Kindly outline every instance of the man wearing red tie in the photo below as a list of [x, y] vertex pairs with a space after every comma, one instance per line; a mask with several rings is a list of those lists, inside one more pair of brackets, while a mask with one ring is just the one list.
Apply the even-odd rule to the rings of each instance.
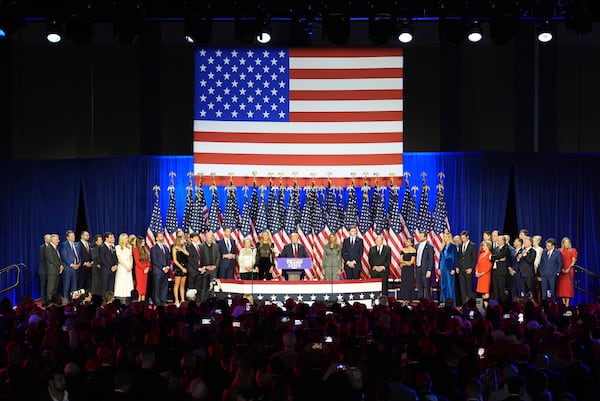
[[556, 280], [563, 266], [563, 262], [561, 253], [555, 249], [556, 245], [556, 241], [552, 238], [549, 238], [546, 242], [546, 249], [542, 255], [539, 268], [540, 274], [542, 280], [541, 284], [542, 288], [542, 299], [545, 297], [551, 299], [555, 296]]
[[61, 245], [59, 249], [64, 268], [63, 281], [63, 298], [70, 301], [70, 294], [74, 291], [78, 290], [78, 275], [81, 264], [81, 258], [75, 242], [75, 233], [71, 230], [66, 231], [66, 240]]
[[89, 242], [90, 235], [87, 231], [82, 231], [80, 235], [80, 240], [77, 244], [77, 248], [81, 259], [81, 269], [80, 267], [79, 272], [78, 289], [84, 289], [88, 291], [91, 289], [92, 266], [91, 249]]
[[[299, 235], [296, 233], [292, 233], [290, 236], [290, 243], [284, 246], [281, 253], [278, 257], [287, 258], [308, 258], [309, 256], [304, 245], [299, 243]], [[284, 270], [282, 274], [286, 281], [288, 280], [287, 272]], [[302, 272], [300, 276], [300, 280], [304, 280], [304, 272]]]
[[195, 289], [199, 300], [200, 290], [200, 276], [206, 272], [202, 267], [201, 263], [200, 248], [201, 245], [198, 233], [192, 233], [190, 236], [190, 241], [187, 245], [187, 249], [189, 254], [188, 259], [188, 273], [186, 285], [188, 289]]

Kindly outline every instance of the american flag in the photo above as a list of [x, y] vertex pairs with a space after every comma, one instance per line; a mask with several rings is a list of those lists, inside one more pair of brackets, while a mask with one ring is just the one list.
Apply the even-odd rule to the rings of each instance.
[[358, 218], [358, 207], [356, 195], [356, 191], [353, 185], [348, 188], [348, 198], [345, 212], [344, 225], [347, 231], [353, 226], [357, 226]]
[[296, 187], [291, 191], [284, 219], [284, 229], [288, 236], [297, 231], [297, 225], [299, 210], [299, 201], [298, 199], [299, 195], [297, 187]]
[[383, 189], [376, 187], [373, 193], [373, 198], [374, 228], [376, 235], [381, 235], [384, 231], [388, 229], [389, 222], [388, 221], [388, 216], [384, 204], [384, 194]]
[[249, 211], [250, 216], [251, 232], [250, 234], [252, 238], [254, 243], [258, 243], [258, 235], [257, 231], [255, 227], [257, 218], [258, 208], [258, 188], [254, 182], [252, 193], [250, 200]]
[[324, 246], [327, 241], [327, 238], [330, 232], [326, 224], [326, 214], [324, 208], [325, 204], [324, 193], [322, 190], [314, 190], [315, 194], [314, 201], [314, 207], [312, 211], [313, 243], [313, 261], [314, 271], [320, 280], [325, 276], [322, 264]]
[[362, 260], [362, 268], [361, 277], [366, 278], [370, 277], [370, 269], [368, 261], [368, 252], [371, 247], [375, 245], [375, 235], [373, 231], [373, 225], [368, 195], [369, 191], [368, 187], [366, 185], [363, 189], [363, 198], [358, 227], [362, 237], [363, 238], [364, 248]]
[[221, 227], [221, 220], [222, 218], [220, 205], [219, 198], [216, 186], [211, 187], [212, 194], [212, 198], [208, 216], [208, 220], [207, 223], [208, 227], [208, 231], [211, 231], [215, 234], [216, 238], [219, 238], [219, 234]]
[[268, 226], [266, 208], [264, 189], [261, 195], [261, 202], [258, 203], [257, 210], [256, 227], [256, 231], [259, 235], [263, 232], [268, 230]]
[[408, 180], [405, 180], [405, 188], [402, 206], [401, 212], [401, 216], [404, 218], [406, 225], [411, 237], [415, 236], [417, 228], [417, 212], [415, 199], [411, 195]]
[[244, 194], [244, 200], [243, 209], [241, 219], [239, 231], [244, 238], [250, 236], [252, 228], [252, 222], [250, 214], [250, 206], [247, 198], [247, 194]]
[[397, 187], [391, 187], [390, 190], [388, 200], [389, 224], [387, 239], [388, 244], [391, 248], [392, 254], [390, 273], [390, 278], [397, 279], [401, 277], [401, 269], [400, 265], [401, 257], [401, 252], [405, 245], [409, 234], [404, 225], [398, 207], [399, 199]]
[[417, 230], [420, 232], [424, 232], [429, 234], [433, 228], [433, 224], [431, 215], [431, 211], [428, 198], [428, 187], [424, 181], [421, 190], [421, 195], [419, 203], [418, 215], [417, 220]]
[[321, 48], [303, 49], [203, 48], [196, 51], [196, 71], [194, 133], [194, 170], [215, 173], [217, 177], [227, 178], [231, 172], [237, 177], [248, 177], [254, 169], [260, 177], [266, 177], [270, 171], [282, 172], [285, 177], [292, 177], [294, 172], [305, 179], [313, 173], [320, 177], [326, 177], [330, 171], [334, 181], [349, 176], [359, 165], [370, 171], [402, 171], [403, 155], [403, 54], [400, 48], [339, 49]]
[[338, 203], [337, 203], [339, 218], [340, 228], [338, 231], [338, 237], [340, 241], [340, 242], [344, 239], [347, 234], [347, 230], [345, 228], [345, 216], [346, 216], [343, 205], [343, 197], [342, 190], [341, 187], [338, 193]]
[[194, 198], [193, 193], [193, 189], [192, 185], [187, 187], [186, 200], [183, 216], [182, 223], [182, 230], [186, 233], [191, 233], [191, 224], [193, 209], [193, 200]]
[[443, 238], [444, 233], [449, 230], [449, 226], [446, 203], [443, 191], [443, 185], [439, 183], [433, 215], [433, 228], [431, 234], [430, 239], [435, 249], [436, 255], [436, 261], [439, 267], [439, 255], [444, 243]]
[[172, 246], [175, 242], [176, 234], [178, 227], [178, 222], [177, 218], [176, 209], [175, 190], [172, 185], [169, 189], [170, 196], [169, 200], [169, 204], [166, 218], [165, 237], [165, 241], [168, 246]]
[[204, 196], [203, 186], [196, 186], [196, 195], [192, 211], [191, 222], [191, 227], [192, 231], [200, 234], [204, 241], [204, 236], [207, 230], [207, 221], [206, 221], [208, 213]]
[[334, 190], [330, 185], [327, 190], [327, 195], [325, 207], [327, 219], [327, 226], [332, 233], [337, 233], [341, 226], [340, 216], [336, 199], [336, 195]]
[[[280, 186], [277, 191], [276, 198], [276, 203], [274, 211], [277, 215], [274, 219], [274, 227], [278, 229], [273, 234], [273, 241], [278, 253], [279, 253], [283, 250], [283, 246], [289, 242], [289, 238], [285, 232], [283, 223], [284, 223], [285, 212], [284, 193], [284, 187]], [[274, 272], [275, 278], [280, 278], [280, 272], [274, 267]]]
[[[314, 205], [314, 200], [313, 202], [314, 194], [311, 188], [305, 188], [306, 193], [306, 197], [301, 214], [298, 228], [298, 233], [300, 238], [300, 242], [304, 245], [309, 256], [314, 262], [313, 243], [313, 236], [312, 217]], [[314, 264], [312, 270], [305, 270], [305, 279], [312, 279], [317, 277], [314, 273]]]
[[157, 194], [153, 207], [150, 223], [147, 230], [146, 237], [146, 244], [149, 249], [155, 244], [155, 234], [163, 231], [162, 222], [162, 216], [160, 206], [159, 198]]
[[227, 200], [223, 217], [222, 223], [223, 227], [229, 227], [233, 232], [238, 228], [239, 224], [240, 217], [239, 212], [239, 206], [237, 201], [236, 190], [235, 186], [230, 186], [227, 191]]

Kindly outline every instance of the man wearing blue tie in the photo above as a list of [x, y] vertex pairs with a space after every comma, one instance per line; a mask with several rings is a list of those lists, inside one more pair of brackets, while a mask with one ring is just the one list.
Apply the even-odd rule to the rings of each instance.
[[349, 229], [350, 236], [344, 239], [342, 247], [342, 256], [344, 263], [344, 268], [346, 276], [346, 279], [360, 279], [360, 275], [362, 270], [362, 263], [361, 259], [364, 251], [364, 244], [362, 239], [356, 236], [358, 232], [357, 227], [354, 226]]
[[117, 269], [117, 260], [114, 243], [115, 239], [114, 234], [110, 232], [105, 232], [103, 236], [104, 238], [104, 243], [100, 247], [98, 252], [100, 261], [101, 275], [101, 292], [103, 296], [108, 292], [114, 292], [115, 273]]
[[155, 245], [151, 248], [152, 275], [153, 285], [152, 300], [155, 305], [167, 305], [168, 285], [168, 276], [171, 264], [171, 253], [167, 245], [164, 244], [164, 238], [163, 233], [160, 232], [155, 234]]
[[222, 240], [216, 241], [220, 251], [222, 260], [220, 261], [218, 274], [218, 278], [229, 279], [233, 279], [236, 261], [237, 249], [235, 240], [231, 238], [231, 229], [228, 227], [224, 227], [223, 231], [224, 237]]
[[546, 242], [546, 249], [543, 253], [541, 259], [539, 269], [542, 282], [541, 281], [542, 291], [542, 299], [545, 297], [552, 299], [555, 295], [556, 280], [558, 275], [562, 269], [563, 265], [562, 255], [561, 255], [560, 251], [556, 250], [556, 242], [554, 238], [549, 238]]
[[78, 289], [78, 275], [81, 262], [81, 258], [75, 242], [75, 233], [71, 230], [66, 231], [66, 240], [61, 245], [59, 252], [64, 266], [63, 283], [63, 295], [64, 299], [69, 300], [71, 299], [70, 294]]

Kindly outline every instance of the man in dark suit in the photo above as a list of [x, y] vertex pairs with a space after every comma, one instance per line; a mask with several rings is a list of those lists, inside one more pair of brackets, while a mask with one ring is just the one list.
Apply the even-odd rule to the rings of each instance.
[[190, 241], [187, 245], [187, 249], [189, 254], [188, 259], [188, 272], [186, 284], [186, 288], [196, 290], [196, 296], [199, 300], [200, 290], [201, 260], [201, 245], [198, 233], [192, 233], [190, 236]]
[[364, 250], [364, 244], [362, 239], [356, 236], [358, 232], [357, 227], [354, 226], [349, 229], [350, 236], [344, 239], [342, 246], [342, 258], [344, 262], [344, 267], [346, 279], [360, 279], [360, 275], [362, 270], [362, 264], [361, 260]]
[[542, 255], [539, 268], [542, 281], [541, 283], [542, 289], [542, 299], [545, 297], [552, 299], [555, 295], [556, 280], [563, 267], [563, 263], [562, 254], [556, 249], [556, 242], [554, 238], [549, 238], [546, 242], [546, 249]]
[[493, 251], [491, 258], [492, 264], [492, 277], [491, 296], [497, 299], [501, 299], [504, 294], [508, 284], [508, 269], [511, 258], [511, 253], [509, 248], [505, 243], [505, 236], [499, 235], [497, 240], [498, 242], [498, 247], [494, 253]]
[[[523, 245], [522, 239], [518, 237], [513, 242], [513, 246], [509, 248], [511, 252], [511, 259], [508, 270], [509, 272], [510, 293], [513, 300], [515, 300], [521, 296], [522, 292], [521, 285], [522, 281], [520, 275], [520, 256], [524, 250]], [[505, 237], [508, 244], [510, 237], [507, 235]]]
[[59, 242], [59, 236], [53, 233], [50, 237], [50, 243], [44, 250], [44, 258], [46, 266], [45, 267], [47, 277], [46, 288], [46, 297], [45, 301], [47, 305], [56, 294], [58, 289], [59, 277], [63, 273], [64, 269], [58, 248]]
[[[292, 233], [290, 236], [290, 243], [284, 246], [281, 253], [278, 257], [287, 258], [310, 258], [306, 250], [305, 246], [299, 243], [299, 235], [296, 233]], [[288, 278], [287, 271], [283, 269], [282, 275], [287, 282]], [[300, 276], [300, 280], [303, 280], [305, 275], [304, 270]]]
[[45, 251], [46, 247], [50, 246], [50, 234], [44, 234], [44, 241], [42, 245], [40, 245], [39, 252], [39, 257], [38, 272], [40, 283], [40, 295], [41, 303], [44, 304], [47, 298], [46, 294], [47, 280], [46, 266], [45, 255]]
[[81, 258], [77, 249], [75, 238], [75, 233], [71, 230], [66, 231], [66, 240], [61, 245], [59, 249], [61, 258], [65, 269], [63, 276], [63, 298], [70, 301], [71, 298], [70, 294], [74, 291], [78, 290], [78, 275], [81, 264]]
[[469, 233], [466, 231], [462, 231], [460, 235], [462, 245], [461, 243], [457, 250], [457, 267], [456, 271], [457, 275], [458, 286], [460, 293], [461, 305], [467, 302], [473, 296], [473, 288], [472, 273], [477, 261], [477, 247], [470, 239]]
[[100, 261], [102, 277], [101, 291], [103, 296], [106, 292], [113, 292], [114, 290], [115, 273], [117, 269], [117, 259], [114, 245], [115, 239], [114, 234], [110, 232], [106, 232], [104, 235], [104, 244], [100, 247], [99, 252]]
[[534, 265], [536, 254], [535, 250], [532, 246], [532, 242], [531, 237], [525, 236], [523, 239], [524, 248], [520, 255], [518, 256], [522, 291], [524, 296], [534, 297], [533, 296], [536, 286], [536, 281]]
[[435, 268], [434, 251], [433, 245], [427, 241], [427, 233], [423, 232], [418, 232], [418, 240], [416, 262], [416, 280], [417, 284], [418, 298], [430, 298], [430, 280]]
[[231, 230], [228, 226], [223, 229], [224, 238], [216, 242], [218, 246], [221, 254], [221, 260], [219, 265], [218, 276], [219, 278], [230, 279], [234, 279], [234, 272], [235, 268], [237, 251], [236, 242], [231, 236]]
[[88, 292], [91, 288], [92, 272], [92, 262], [91, 247], [89, 242], [90, 236], [89, 232], [83, 230], [80, 234], [80, 240], [77, 244], [78, 251], [81, 258], [81, 267], [79, 271], [79, 275], [78, 288], [87, 290]]
[[378, 236], [375, 240], [375, 246], [371, 247], [368, 254], [368, 259], [371, 271], [371, 278], [381, 278], [382, 282], [382, 295], [388, 296], [388, 283], [391, 261], [391, 248], [383, 243], [383, 236]]
[[168, 287], [168, 276], [172, 260], [170, 249], [164, 242], [164, 234], [161, 232], [155, 234], [155, 244], [151, 249], [151, 254], [150, 254], [152, 266], [152, 300], [155, 305], [167, 305]]
[[206, 235], [206, 240], [201, 247], [201, 263], [202, 273], [200, 277], [201, 284], [200, 299], [201, 302], [205, 302], [209, 297], [210, 285], [211, 281], [217, 278], [217, 273], [221, 260], [221, 256], [219, 248], [215, 243], [215, 238], [214, 233], [208, 232]]

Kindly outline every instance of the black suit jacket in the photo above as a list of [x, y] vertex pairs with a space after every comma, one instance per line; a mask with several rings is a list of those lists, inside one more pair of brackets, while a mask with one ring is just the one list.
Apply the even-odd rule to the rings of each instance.
[[519, 263], [521, 277], [528, 278], [534, 277], [535, 274], [534, 263], [536, 256], [536, 252], [534, 248], [530, 247], [527, 251], [523, 251], [523, 254]]
[[151, 271], [154, 276], [160, 276], [166, 274], [162, 269], [165, 267], [170, 266], [172, 261], [171, 252], [170, 248], [165, 244], [160, 244], [156, 243], [151, 249], [150, 255], [151, 259], [152, 267]]
[[117, 253], [112, 251], [107, 245], [108, 244], [104, 244], [100, 246], [99, 252], [99, 256], [102, 274], [115, 274], [111, 271], [111, 267], [118, 264], [116, 254]]
[[46, 274], [46, 270], [45, 251], [46, 247], [50, 246], [51, 245], [45, 243], [40, 246], [39, 251], [39, 257], [38, 274]]
[[221, 239], [215, 243], [219, 246], [221, 260], [220, 265], [223, 269], [232, 268], [236, 265], [236, 259], [223, 259], [222, 256], [230, 252], [234, 255], [237, 255], [237, 248], [236, 241], [232, 238], [230, 238], [231, 250], [228, 252], [225, 242], [225, 239]]
[[348, 237], [343, 240], [342, 249], [342, 257], [344, 261], [345, 266], [346, 262], [354, 260], [356, 263], [355, 268], [361, 270], [362, 268], [362, 263], [361, 259], [364, 251], [364, 243], [362, 238], [356, 237], [354, 245], [351, 245], [350, 237]]
[[475, 245], [472, 241], [469, 241], [466, 248], [465, 252], [462, 251], [463, 247], [462, 244], [457, 250], [457, 268], [459, 268], [462, 274], [466, 269], [473, 268], [477, 265], [477, 249]]
[[368, 253], [368, 259], [371, 270], [373, 269], [373, 266], [385, 266], [385, 271], [381, 273], [389, 273], [390, 266], [391, 262], [391, 248], [386, 245], [382, 245], [381, 255], [377, 250], [377, 246], [371, 247]]
[[218, 270], [221, 260], [221, 255], [218, 244], [214, 243], [209, 247], [206, 242], [201, 245], [201, 266], [209, 266], [214, 265]]
[[77, 250], [78, 250], [81, 261], [80, 261], [83, 266], [83, 263], [92, 261], [92, 257], [91, 252], [92, 248], [89, 242], [88, 243], [89, 252], [86, 248], [82, 241], [77, 242]]
[[[417, 268], [423, 268], [427, 271], [433, 271], [435, 267], [435, 252], [433, 247], [431, 243], [427, 241], [421, 257], [421, 265], [417, 265]], [[417, 245], [417, 256], [418, 254], [418, 249], [419, 245]]]
[[60, 274], [60, 267], [62, 264], [62, 260], [59, 255], [57, 249], [52, 245], [48, 245], [44, 250], [44, 258], [46, 265], [46, 274], [51, 275], [56, 275]]
[[[283, 248], [281, 253], [278, 257], [287, 258], [294, 258], [294, 254], [292, 244], [290, 243], [291, 244], [286, 244]], [[301, 244], [299, 243], [297, 244], [298, 248], [298, 258], [307, 258], [309, 257], [305, 247]]]
[[504, 276], [508, 275], [508, 267], [511, 262], [511, 253], [509, 248], [506, 244], [496, 250], [496, 252], [492, 254], [491, 258], [492, 262], [496, 262], [496, 267], [493, 271], [493, 274], [496, 274], [500, 276]]
[[187, 243], [187, 249], [189, 254], [188, 259], [188, 264], [190, 268], [189, 272], [199, 273], [197, 268], [201, 267], [201, 258], [200, 254], [202, 245], [198, 242], [198, 252], [196, 248], [193, 243]]

